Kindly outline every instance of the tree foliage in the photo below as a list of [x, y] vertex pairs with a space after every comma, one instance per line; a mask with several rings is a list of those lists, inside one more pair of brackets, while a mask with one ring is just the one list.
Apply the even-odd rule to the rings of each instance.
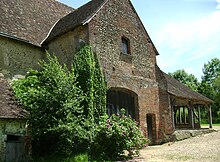
[[186, 70], [178, 70], [172, 73], [167, 73], [170, 75], [174, 78], [176, 79], [187, 86], [191, 89], [195, 91], [198, 91], [199, 84], [198, 80], [193, 74], [189, 74], [186, 72], [184, 71]]
[[59, 150], [65, 150], [64, 154], [71, 153], [73, 149], [83, 149], [87, 148], [89, 143], [94, 139], [94, 126], [99, 117], [105, 114], [106, 96], [106, 85], [102, 71], [99, 65], [98, 60], [92, 51], [90, 46], [85, 46], [80, 51], [75, 54], [75, 58], [73, 62], [72, 69], [69, 71], [66, 65], [61, 66], [56, 57], [51, 57], [48, 53], [48, 61], [40, 61], [41, 71], [31, 70], [28, 73], [25, 79], [14, 81], [13, 86], [14, 91], [19, 101], [31, 114], [30, 121], [32, 128], [32, 134], [35, 142], [41, 146], [44, 145], [42, 152], [56, 152], [54, 151], [63, 152]]
[[220, 93], [220, 59], [216, 58], [214, 58], [206, 64], [204, 64], [203, 73], [204, 74], [202, 77], [201, 85], [199, 88], [199, 92], [213, 100], [215, 102], [212, 106], [213, 114], [213, 118], [214, 122], [220, 122], [220, 99], [219, 101]]
[[[12, 85], [16, 96], [21, 104], [30, 112], [30, 116], [29, 121], [31, 125], [32, 131], [32, 136], [35, 143], [41, 147], [41, 152], [54, 152], [56, 147], [56, 151], [59, 151], [63, 149], [63, 146], [59, 143], [70, 143], [67, 141], [75, 142], [74, 139], [84, 138], [80, 134], [84, 134], [83, 129], [81, 123], [82, 121], [78, 119], [83, 117], [83, 107], [81, 103], [85, 100], [82, 90], [78, 87], [74, 70], [70, 71], [65, 66], [61, 66], [56, 58], [48, 55], [48, 62], [43, 61], [39, 62], [43, 70], [41, 71], [30, 70], [27, 75], [25, 79], [19, 80], [14, 81]], [[62, 138], [67, 134], [72, 135], [67, 138]], [[65, 151], [69, 151], [70, 147], [68, 149], [66, 146]]]

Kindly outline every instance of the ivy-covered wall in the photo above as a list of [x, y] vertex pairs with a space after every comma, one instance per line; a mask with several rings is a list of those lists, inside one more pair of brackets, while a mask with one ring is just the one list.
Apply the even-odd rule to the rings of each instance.
[[[156, 72], [155, 68], [157, 51], [155, 51], [154, 47], [143, 25], [129, 0], [123, 0], [119, 1], [115, 0], [109, 0], [97, 13], [88, 24], [76, 28], [50, 41], [46, 46], [50, 53], [55, 53], [57, 56], [60, 62], [65, 63], [70, 66], [72, 62], [74, 53], [78, 50], [81, 44], [90, 44], [97, 55], [99, 59], [106, 78], [108, 87], [126, 89], [138, 95], [137, 112], [135, 117], [140, 124], [143, 131], [147, 134], [146, 114], [155, 114], [155, 128], [152, 128], [156, 131], [155, 138], [155, 142], [160, 141], [157, 139], [162, 139], [164, 134], [166, 134], [168, 126], [171, 122], [168, 117], [166, 123], [162, 124], [163, 114], [164, 111], [168, 111], [167, 107], [167, 103], [163, 105], [159, 103], [167, 99], [159, 97], [160, 91], [156, 77]], [[126, 55], [122, 53], [122, 37], [129, 39], [129, 45], [130, 55]]]
[[[155, 118], [156, 123], [154, 129], [156, 133], [154, 138], [156, 143], [159, 138], [164, 138], [160, 135], [166, 133], [165, 127], [160, 125], [163, 112], [160, 107], [159, 89], [155, 70], [157, 52], [155, 51], [152, 43], [143, 25], [129, 0], [109, 0], [96, 15], [89, 24], [89, 42], [92, 46], [94, 51], [100, 57], [100, 61], [105, 72], [106, 79], [108, 84], [108, 87], [123, 88], [127, 89], [137, 94], [138, 98], [138, 114], [139, 122], [143, 131], [147, 134], [146, 114], [155, 114], [156, 120]], [[122, 37], [129, 39], [130, 49], [130, 55], [122, 54]], [[165, 110], [167, 107], [163, 106]], [[164, 124], [170, 123], [168, 122]]]

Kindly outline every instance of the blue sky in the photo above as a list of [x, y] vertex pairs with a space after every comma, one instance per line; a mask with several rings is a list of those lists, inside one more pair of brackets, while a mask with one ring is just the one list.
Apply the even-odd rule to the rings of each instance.
[[[205, 63], [216, 57], [220, 59], [220, 0], [131, 0], [155, 46], [160, 54], [157, 58], [157, 63], [162, 70], [166, 72], [173, 72], [180, 69], [184, 69], [187, 73], [194, 74], [200, 81], [202, 73], [202, 69]], [[88, 2], [90, 0], [59, 0], [59, 1], [76, 8]]]

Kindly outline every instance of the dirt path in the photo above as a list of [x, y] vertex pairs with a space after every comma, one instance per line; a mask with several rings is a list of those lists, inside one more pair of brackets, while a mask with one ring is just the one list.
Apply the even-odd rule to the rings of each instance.
[[142, 150], [141, 151], [141, 156], [145, 159], [142, 161], [151, 162], [183, 162], [181, 161], [188, 162], [220, 162], [220, 127], [216, 127], [214, 128], [219, 130], [219, 131], [195, 137], [181, 141], [172, 143], [168, 143], [163, 145], [155, 146], [150, 146]]

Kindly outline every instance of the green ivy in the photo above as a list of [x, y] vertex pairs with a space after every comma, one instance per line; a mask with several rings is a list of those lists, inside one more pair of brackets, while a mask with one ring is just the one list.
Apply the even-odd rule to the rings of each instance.
[[104, 115], [106, 111], [106, 84], [105, 79], [96, 54], [92, 52], [91, 46], [84, 46], [80, 51], [75, 54], [73, 66], [78, 77], [77, 78], [78, 83], [86, 97], [86, 100], [84, 101], [85, 115], [86, 115], [90, 118], [95, 120], [94, 122], [98, 121], [100, 116]]

